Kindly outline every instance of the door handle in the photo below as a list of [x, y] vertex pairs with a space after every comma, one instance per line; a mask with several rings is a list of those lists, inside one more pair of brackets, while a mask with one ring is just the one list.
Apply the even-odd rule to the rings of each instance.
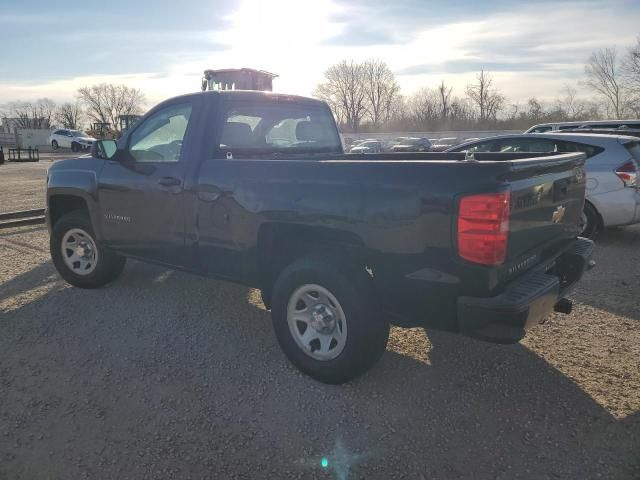
[[171, 186], [177, 186], [181, 185], [181, 180], [177, 178], [173, 177], [160, 177], [162, 178], [158, 179], [158, 183], [162, 186], [170, 187]]

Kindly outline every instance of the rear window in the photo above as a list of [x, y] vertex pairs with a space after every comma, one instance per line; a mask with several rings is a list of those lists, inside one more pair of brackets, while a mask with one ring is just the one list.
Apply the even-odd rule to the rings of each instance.
[[625, 147], [636, 161], [636, 162], [640, 162], [640, 143], [638, 142], [631, 142], [624, 145]]
[[229, 102], [223, 119], [216, 157], [225, 158], [240, 156], [267, 156], [275, 154], [296, 154], [341, 153], [341, 143], [330, 111], [322, 105], [273, 101], [258, 102], [252, 101]]
[[585, 153], [587, 158], [592, 157], [602, 152], [604, 149], [601, 147], [579, 143], [566, 141], [556, 141], [556, 151], [560, 153], [582, 152]]

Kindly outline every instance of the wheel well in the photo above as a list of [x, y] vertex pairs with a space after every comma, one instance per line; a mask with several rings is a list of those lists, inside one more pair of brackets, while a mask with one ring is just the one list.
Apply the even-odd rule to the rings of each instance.
[[72, 211], [81, 210], [88, 212], [88, 207], [86, 201], [81, 197], [70, 195], [54, 195], [49, 200], [49, 214], [52, 226], [64, 215]]
[[588, 204], [593, 210], [596, 214], [598, 219], [598, 227], [601, 231], [604, 227], [604, 221], [601, 214], [600, 213], [594, 204], [587, 199], [585, 199], [585, 204]]
[[340, 263], [365, 267], [365, 251], [363, 242], [358, 236], [350, 232], [332, 228], [276, 223], [263, 225], [258, 234], [257, 251], [259, 283], [262, 290], [264, 303], [269, 307], [272, 286], [282, 270], [297, 259], [309, 255], [322, 256]]

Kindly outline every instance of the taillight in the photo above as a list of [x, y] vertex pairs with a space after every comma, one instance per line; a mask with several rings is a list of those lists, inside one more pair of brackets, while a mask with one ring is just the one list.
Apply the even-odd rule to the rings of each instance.
[[637, 176], [638, 170], [634, 160], [630, 160], [620, 166], [614, 171], [617, 176], [621, 179], [625, 187], [637, 187]]
[[503, 263], [506, 256], [509, 228], [510, 204], [510, 192], [500, 192], [466, 196], [462, 197], [460, 201], [458, 220], [458, 253], [461, 258], [475, 263], [487, 265], [497, 265]]

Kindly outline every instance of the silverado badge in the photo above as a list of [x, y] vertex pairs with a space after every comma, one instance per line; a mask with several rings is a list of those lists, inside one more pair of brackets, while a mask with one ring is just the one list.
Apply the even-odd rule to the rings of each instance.
[[560, 205], [556, 209], [553, 213], [552, 218], [552, 222], [557, 224], [561, 222], [564, 216], [566, 209], [564, 206]]

